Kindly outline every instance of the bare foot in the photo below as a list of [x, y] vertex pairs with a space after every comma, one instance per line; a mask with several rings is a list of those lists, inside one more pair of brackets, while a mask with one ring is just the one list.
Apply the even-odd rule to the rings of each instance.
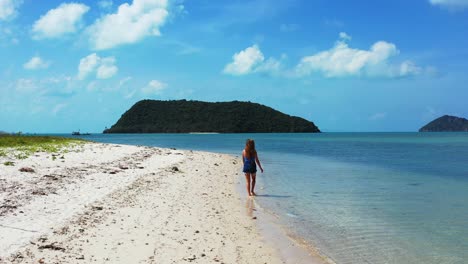
[[251, 196], [256, 196], [256, 193], [252, 191], [251, 194]]
[[248, 196], [250, 197], [254, 195], [255, 194], [249, 193]]

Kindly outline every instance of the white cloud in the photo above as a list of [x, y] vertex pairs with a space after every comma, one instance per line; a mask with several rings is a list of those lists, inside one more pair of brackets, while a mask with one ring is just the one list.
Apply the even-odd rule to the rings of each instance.
[[20, 27], [18, 25], [8, 24], [2, 24], [0, 19], [0, 42], [3, 46], [16, 45], [20, 42], [19, 40], [19, 36], [21, 33]]
[[103, 58], [99, 57], [95, 52], [81, 59], [78, 68], [78, 79], [81, 80], [85, 79], [89, 75], [96, 71], [96, 78], [101, 79], [105, 79], [113, 77], [118, 71], [118, 67], [115, 65], [116, 61], [115, 57], [107, 57]]
[[31, 96], [36, 98], [40, 98], [50, 96], [57, 97], [68, 97], [73, 95], [76, 89], [81, 88], [78, 84], [75, 79], [70, 76], [54, 76], [56, 77], [38, 78], [40, 79], [28, 78], [21, 78], [16, 80], [10, 84], [10, 87], [23, 96]]
[[50, 10], [38, 20], [34, 23], [32, 31], [35, 39], [52, 38], [56, 38], [68, 33], [73, 33], [77, 31], [81, 24], [83, 15], [89, 11], [89, 7], [83, 4], [73, 3], [63, 3], [55, 9]]
[[86, 86], [86, 90], [89, 91], [96, 91], [98, 87], [98, 83], [96, 81], [92, 81]]
[[323, 21], [324, 24], [329, 27], [341, 28], [345, 26], [344, 22], [341, 21], [336, 19], [327, 19]]
[[388, 113], [382, 112], [378, 113], [376, 113], [370, 116], [369, 119], [369, 120], [374, 121], [381, 120], [385, 118], [386, 118], [387, 114]]
[[60, 103], [56, 105], [55, 106], [52, 110], [52, 113], [55, 115], [61, 111], [61, 110], [67, 106], [67, 104], [65, 103]]
[[100, 0], [102, 1], [98, 1], [97, 4], [100, 8], [107, 9], [108, 9], [113, 6], [113, 1], [111, 0]]
[[30, 70], [45, 69], [49, 67], [51, 62], [45, 61], [40, 57], [38, 56], [34, 56], [27, 62], [23, 65], [24, 68]]
[[91, 73], [95, 70], [100, 61], [100, 57], [95, 53], [93, 53], [84, 58], [81, 59], [79, 65], [78, 69], [79, 71], [78, 75], [78, 79], [83, 79], [85, 78]]
[[132, 80], [132, 77], [128, 76], [129, 77], [126, 77], [120, 80], [119, 83], [119, 88], [123, 86], [131, 80]]
[[281, 62], [273, 58], [270, 58], [265, 61], [259, 64], [254, 70], [256, 72], [272, 73], [279, 72], [279, 71], [281, 67]]
[[281, 24], [280, 27], [280, 31], [285, 32], [292, 32], [296, 31], [301, 27], [297, 24]]
[[142, 92], [145, 94], [155, 94], [159, 93], [167, 87], [167, 84], [157, 80], [151, 80], [146, 86], [142, 88]]
[[254, 46], [249, 47], [242, 51], [233, 55], [233, 62], [225, 66], [224, 73], [235, 75], [241, 75], [250, 73], [253, 71], [254, 67], [258, 65], [264, 61], [264, 57], [262, 53], [257, 45], [252, 45]]
[[414, 62], [407, 60], [408, 61], [404, 61], [400, 66], [400, 71], [399, 75], [402, 76], [413, 75], [417, 75], [423, 72], [423, 69], [415, 64]]
[[257, 45], [252, 46], [247, 48], [246, 49], [234, 54], [232, 58], [233, 60], [232, 62], [226, 65], [223, 71], [225, 74], [238, 75], [243, 75], [258, 72], [268, 72], [272, 73], [278, 71], [281, 66], [281, 62], [273, 58], [269, 58], [269, 59], [265, 61], [265, 57]]
[[19, 7], [23, 2], [22, 0], [0, 0], [0, 21], [3, 20], [9, 20], [13, 18], [18, 14], [17, 10]]
[[101, 59], [101, 65], [98, 67], [97, 72], [97, 78], [100, 79], [106, 79], [110, 78], [115, 75], [118, 71], [117, 65], [116, 67], [115, 64], [116, 61], [114, 57], [109, 57]]
[[199, 47], [197, 47], [185, 42], [176, 40], [166, 40], [165, 42], [171, 45], [172, 45], [176, 46], [178, 50], [176, 53], [178, 55], [187, 55], [201, 52], [202, 49]]
[[463, 9], [468, 8], [468, 0], [429, 0], [429, 2], [433, 5], [440, 6], [442, 7], [456, 10], [457, 9]]
[[350, 37], [347, 33], [343, 32], [340, 32], [339, 35], [340, 38], [344, 40], [350, 40], [352, 39], [351, 36]]
[[119, 6], [118, 11], [113, 14], [109, 14], [95, 21], [95, 23], [88, 28], [89, 37], [89, 41], [93, 49], [100, 50], [109, 49], [124, 44], [130, 44], [135, 43], [148, 36], [160, 36], [159, 29], [164, 23], [168, 15], [168, 5], [167, 0], [133, 0], [132, 4], [125, 3]]
[[342, 40], [336, 42], [335, 46], [328, 50], [319, 52], [313, 55], [304, 57], [296, 67], [295, 71], [298, 76], [305, 76], [317, 72], [322, 74], [326, 77], [366, 76], [400, 77], [418, 74], [421, 72], [421, 68], [417, 66], [411, 61], [406, 61], [399, 65], [393, 65], [389, 64], [389, 59], [400, 53], [395, 44], [384, 41], [379, 41], [373, 44], [369, 50], [363, 50], [350, 48], [346, 40], [352, 38], [343, 32], [340, 35]]
[[34, 80], [30, 79], [21, 78], [16, 81], [15, 87], [16, 91], [21, 92], [29, 93], [35, 91], [38, 87]]
[[126, 94], [124, 96], [125, 99], [129, 99], [133, 98], [134, 94], [135, 96], [136, 90], [132, 90], [134, 91], [129, 92]]

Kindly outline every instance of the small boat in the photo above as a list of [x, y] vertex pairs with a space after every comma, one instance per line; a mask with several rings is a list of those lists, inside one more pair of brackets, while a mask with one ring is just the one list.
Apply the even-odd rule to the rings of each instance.
[[72, 135], [77, 136], [83, 136], [92, 135], [89, 133], [82, 133], [79, 131], [74, 131], [73, 130]]

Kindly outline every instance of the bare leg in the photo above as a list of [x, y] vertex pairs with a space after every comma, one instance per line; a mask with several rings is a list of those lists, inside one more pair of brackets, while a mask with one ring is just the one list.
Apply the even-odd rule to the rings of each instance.
[[256, 182], [256, 173], [252, 173], [254, 174], [251, 174], [252, 183], [251, 184], [251, 195], [255, 196], [256, 195], [254, 191], [255, 186]]
[[248, 196], [251, 196], [252, 195], [250, 191], [250, 184], [251, 176], [250, 178], [251, 174], [249, 173], [245, 173], [246, 180], [246, 184], [247, 192]]

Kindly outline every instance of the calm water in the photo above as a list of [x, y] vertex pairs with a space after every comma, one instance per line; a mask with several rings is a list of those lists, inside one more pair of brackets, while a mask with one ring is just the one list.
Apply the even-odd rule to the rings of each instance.
[[183, 134], [93, 135], [89, 139], [101, 142], [170, 147], [229, 153], [239, 155], [243, 148], [245, 139], [250, 137], [255, 139], [260, 158], [267, 172], [258, 177], [258, 201], [262, 207], [275, 213], [290, 230], [317, 246], [320, 251], [338, 263], [370, 263], [374, 264], [385, 263], [405, 264], [418, 263], [468, 263], [468, 133], [325, 133], [321, 134], [228, 134], [194, 135]]

